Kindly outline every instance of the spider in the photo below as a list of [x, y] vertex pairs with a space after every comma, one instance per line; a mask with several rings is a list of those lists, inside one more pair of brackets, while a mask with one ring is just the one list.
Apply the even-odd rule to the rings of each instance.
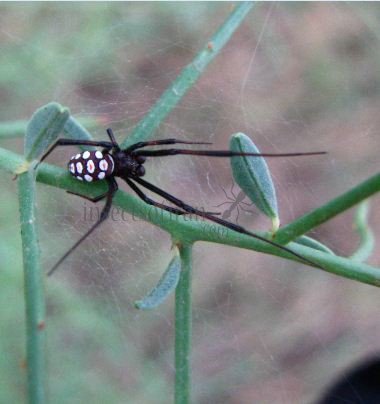
[[[47, 275], [51, 275], [66, 258], [109, 216], [113, 198], [118, 188], [116, 177], [123, 179], [136, 194], [146, 203], [177, 215], [192, 214], [209, 220], [239, 233], [245, 234], [282, 250], [313, 266], [320, 266], [298, 254], [290, 249], [249, 231], [238, 225], [227, 221], [219, 217], [215, 213], [198, 210], [179, 199], [142, 178], [145, 174], [144, 164], [147, 157], [154, 157], [180, 155], [186, 155], [220, 157], [247, 156], [258, 157], [288, 157], [325, 154], [327, 152], [286, 153], [280, 154], [266, 153], [262, 154], [254, 153], [240, 153], [222, 150], [202, 150], [180, 149], [173, 148], [169, 149], [154, 150], [144, 149], [148, 146], [156, 146], [180, 144], [192, 145], [196, 144], [209, 145], [209, 142], [192, 142], [180, 140], [174, 138], [141, 142], [136, 143], [122, 150], [114, 137], [112, 129], [106, 129], [110, 141], [79, 140], [62, 138], [56, 141], [41, 158], [38, 164], [45, 160], [52, 151], [58, 146], [90, 146], [101, 147], [103, 151], [97, 150], [85, 151], [72, 156], [68, 164], [69, 172], [79, 181], [93, 182], [103, 180], [108, 183], [108, 191], [94, 198], [72, 193], [95, 203], [105, 198], [105, 204], [96, 223], [65, 253], [51, 269]], [[148, 197], [140, 187], [144, 188], [172, 203], [175, 207], [160, 203]]]

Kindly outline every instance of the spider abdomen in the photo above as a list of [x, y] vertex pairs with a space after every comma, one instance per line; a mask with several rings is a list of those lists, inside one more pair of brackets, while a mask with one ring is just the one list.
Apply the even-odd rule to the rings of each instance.
[[74, 156], [72, 156], [68, 164], [68, 168], [70, 173], [77, 179], [81, 181], [85, 180], [86, 182], [98, 181], [110, 176], [111, 176], [114, 170], [114, 161], [112, 157], [109, 153], [104, 153], [98, 150], [96, 151], [85, 151]]

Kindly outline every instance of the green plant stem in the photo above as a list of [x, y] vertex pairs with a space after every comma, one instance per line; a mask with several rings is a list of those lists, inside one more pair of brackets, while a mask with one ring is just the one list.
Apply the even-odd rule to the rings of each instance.
[[[187, 217], [177, 216], [151, 207], [136, 197], [119, 190], [114, 199], [114, 204], [134, 216], [158, 226], [171, 234], [174, 239], [190, 243], [197, 241], [203, 241], [212, 242], [249, 249], [282, 257], [290, 260], [297, 261], [295, 257], [283, 251], [251, 237], [233, 231], [217, 225], [206, 222], [199, 218], [192, 220]], [[309, 248], [295, 243], [291, 243], [287, 246], [297, 253], [315, 262], [328, 272], [341, 276], [377, 286], [380, 286], [380, 269], [345, 258], [336, 256]], [[39, 167], [37, 181], [83, 195], [93, 197], [106, 191], [106, 185], [101, 183], [85, 184], [77, 181], [64, 169], [43, 163]], [[4, 149], [0, 148], [0, 167], [15, 174], [19, 166], [24, 165], [24, 160], [21, 156]], [[379, 191], [379, 181], [375, 181], [368, 192], [369, 196]], [[342, 211], [345, 205], [347, 210], [352, 204], [341, 203]], [[354, 191], [359, 203], [362, 199], [361, 195]], [[346, 194], [350, 199], [350, 190]], [[258, 235], [266, 236], [258, 231]]]
[[235, 8], [221, 27], [193, 60], [192, 62], [185, 67], [156, 103], [136, 126], [130, 135], [124, 141], [121, 145], [123, 149], [136, 142], [148, 140], [161, 123], [199, 78], [210, 63], [229, 40], [253, 6], [255, 2], [240, 2]]
[[16, 174], [19, 168], [20, 167], [26, 164], [27, 164], [26, 161], [23, 156], [2, 148], [0, 148], [0, 168], [12, 174]]
[[374, 235], [367, 221], [369, 210], [369, 202], [366, 200], [359, 205], [355, 214], [355, 227], [357, 231], [360, 238], [360, 244], [356, 251], [352, 254], [350, 258], [357, 261], [362, 262], [366, 261], [370, 256], [374, 249], [375, 244], [375, 240]]
[[41, 404], [45, 402], [45, 356], [44, 352], [45, 344], [45, 302], [42, 270], [40, 264], [39, 250], [37, 234], [35, 222], [35, 183], [34, 172], [30, 170], [19, 175], [18, 180], [18, 185], [21, 231], [24, 272], [24, 287], [26, 311], [26, 324], [27, 342], [26, 340], [27, 362], [28, 402], [31, 404]]
[[0, 138], [6, 138], [23, 137], [25, 134], [26, 129], [28, 122], [27, 120], [17, 120], [13, 121], [8, 121], [0, 122]]
[[352, 207], [375, 193], [380, 191], [380, 174], [376, 174], [348, 191], [325, 204], [297, 219], [291, 223], [285, 226], [276, 233], [275, 242], [282, 244], [286, 244], [332, 218], [342, 212]]
[[191, 282], [192, 274], [192, 244], [178, 244], [181, 262], [181, 273], [179, 282], [176, 289], [175, 300], [175, 404], [186, 404], [190, 403], [191, 379], [191, 366], [190, 362], [191, 352], [192, 320]]
[[[114, 205], [119, 207], [135, 216], [158, 226], [172, 234], [175, 239], [190, 242], [194, 242], [199, 240], [213, 242], [250, 249], [283, 257], [293, 260], [297, 259], [274, 247], [248, 236], [234, 232], [213, 224], [209, 224], [200, 220], [191, 220], [152, 208], [137, 198], [119, 190], [114, 199]], [[317, 263], [329, 272], [370, 284], [378, 285], [380, 281], [380, 270], [364, 264], [356, 263], [348, 259], [327, 254], [292, 242], [288, 247]], [[104, 184], [84, 184], [72, 178], [65, 170], [46, 164], [40, 164], [37, 180], [46, 184], [62, 188], [77, 193], [89, 196], [94, 196], [104, 192], [106, 188]], [[10, 171], [15, 170], [23, 163], [23, 159], [18, 155], [0, 148], [0, 166]], [[378, 188], [374, 187], [372, 193], [378, 192]], [[360, 195], [356, 195], [361, 200]]]

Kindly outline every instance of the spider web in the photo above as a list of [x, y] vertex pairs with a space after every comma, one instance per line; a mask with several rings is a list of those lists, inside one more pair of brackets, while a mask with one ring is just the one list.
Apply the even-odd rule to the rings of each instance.
[[[374, 59], [379, 43], [371, 23], [371, 6], [353, 7], [339, 4], [287, 5], [266, 5], [254, 11], [202, 77], [160, 127], [154, 138], [174, 137], [187, 140], [211, 141], [217, 149], [227, 149], [231, 133], [245, 132], [262, 151], [281, 152], [328, 150], [328, 157], [269, 160], [279, 200], [280, 218], [284, 224], [338, 195], [377, 171], [379, 144], [377, 137], [379, 92], [375, 82], [372, 87], [356, 72], [366, 65], [367, 80], [374, 80], [377, 63]], [[317, 397], [336, 372], [355, 359], [378, 349], [379, 328], [370, 321], [376, 297], [373, 289], [272, 257], [219, 245], [197, 244], [194, 253], [194, 396], [197, 403], [309, 402]], [[47, 284], [52, 352], [51, 367], [64, 381], [55, 385], [59, 390], [64, 383], [75, 387], [77, 373], [85, 385], [77, 397], [94, 395], [100, 402], [165, 403], [172, 392], [173, 364], [173, 297], [153, 312], [139, 312], [132, 305], [154, 286], [172, 256], [170, 236], [156, 227], [127, 215], [116, 220], [109, 219], [76, 250]], [[23, 8], [23, 18], [41, 18], [41, 32], [49, 33], [55, 27], [59, 35], [46, 46], [46, 40], [31, 37], [29, 51], [35, 55], [45, 52], [56, 77], [46, 75], [47, 89], [40, 92], [41, 103], [52, 98], [70, 107], [73, 116], [101, 120], [92, 132], [96, 139], [105, 139], [105, 127], [112, 127], [119, 141], [123, 140], [229, 13], [230, 4], [112, 4], [108, 5], [55, 6]], [[231, 210], [229, 219], [251, 230], [268, 230], [271, 224], [245, 199], [238, 203], [228, 160], [184, 156], [152, 159], [146, 163], [148, 180], [197, 208]], [[92, 224], [88, 217], [92, 204], [58, 190], [39, 186], [38, 218], [41, 223], [41, 242], [44, 267], [48, 269]], [[310, 234], [340, 254], [350, 254], [356, 245], [351, 211]], [[25, 38], [25, 33], [7, 24], [2, 32], [20, 47]], [[71, 151], [57, 150], [54, 161], [63, 166]], [[59, 370], [60, 360], [72, 371], [72, 376]], [[99, 381], [110, 386], [110, 390], [97, 388]], [[369, 261], [376, 265], [378, 254]], [[379, 219], [372, 217], [375, 227]], [[130, 191], [119, 181], [121, 188]]]

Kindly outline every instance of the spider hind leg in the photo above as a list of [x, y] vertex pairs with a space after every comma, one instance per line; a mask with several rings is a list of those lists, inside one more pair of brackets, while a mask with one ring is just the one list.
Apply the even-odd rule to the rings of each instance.
[[112, 205], [112, 201], [115, 194], [118, 189], [117, 181], [112, 177], [107, 179], [109, 187], [108, 191], [106, 195], [107, 199], [105, 204], [100, 214], [98, 221], [91, 227], [58, 261], [47, 274], [49, 277], [69, 255], [89, 236], [100, 224], [108, 218]]

